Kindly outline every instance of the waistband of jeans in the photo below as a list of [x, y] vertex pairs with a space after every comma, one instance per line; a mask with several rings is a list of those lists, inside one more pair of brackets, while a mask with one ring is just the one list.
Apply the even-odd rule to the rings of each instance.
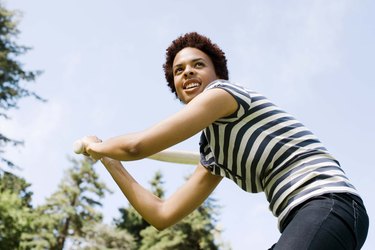
[[350, 203], [354, 200], [358, 205], [365, 209], [365, 207], [362, 198], [357, 195], [349, 193], [344, 192], [342, 193], [336, 192], [334, 193], [330, 192], [332, 193], [327, 193], [315, 196], [303, 202], [297, 206], [292, 209], [287, 216], [281, 226], [281, 231], [283, 231], [301, 207], [302, 207], [311, 201], [314, 200], [321, 198], [340, 199], [340, 198]]
[[349, 202], [352, 202], [354, 200], [356, 203], [364, 208], [365, 208], [362, 198], [357, 195], [349, 193], [327, 193], [319, 196], [327, 197], [335, 199], [340, 198]]

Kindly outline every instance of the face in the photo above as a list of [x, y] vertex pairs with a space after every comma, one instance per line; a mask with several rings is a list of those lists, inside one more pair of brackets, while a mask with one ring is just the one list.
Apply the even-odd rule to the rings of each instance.
[[211, 59], [205, 53], [200, 50], [195, 48], [188, 47], [183, 49], [177, 53], [173, 62], [173, 67], [174, 83], [176, 90], [176, 92], [180, 100], [186, 104], [203, 91], [207, 85], [218, 78], [215, 72], [214, 66]]

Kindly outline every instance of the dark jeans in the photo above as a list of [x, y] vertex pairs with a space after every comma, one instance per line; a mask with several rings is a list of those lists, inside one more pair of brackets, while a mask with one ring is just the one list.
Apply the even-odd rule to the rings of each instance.
[[273, 245], [271, 249], [278, 250], [349, 250], [360, 249], [366, 240], [369, 224], [369, 219], [362, 201], [359, 197], [344, 193], [332, 193], [315, 197], [305, 202], [293, 210], [282, 226], [282, 234], [277, 243]]

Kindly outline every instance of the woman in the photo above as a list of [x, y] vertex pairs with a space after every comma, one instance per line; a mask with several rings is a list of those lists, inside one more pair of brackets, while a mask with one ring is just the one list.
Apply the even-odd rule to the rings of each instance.
[[[164, 72], [170, 89], [185, 105], [182, 110], [145, 131], [116, 137], [103, 142], [93, 135], [83, 138], [86, 154], [101, 160], [134, 208], [151, 224], [160, 230], [176, 223], [194, 210], [208, 197], [224, 177], [230, 178], [242, 189], [249, 192], [265, 192], [271, 211], [278, 219], [281, 238], [271, 249], [360, 249], [366, 239], [368, 227], [368, 219], [364, 205], [357, 191], [345, 175], [336, 159], [332, 157], [317, 138], [305, 127], [290, 115], [273, 104], [263, 96], [228, 81], [228, 74], [225, 55], [220, 48], [206, 37], [194, 32], [183, 35], [176, 39], [167, 50]], [[201, 160], [195, 171], [187, 182], [169, 198], [164, 201], [155, 196], [137, 183], [122, 166], [119, 160], [127, 161], [141, 159], [174, 145], [198, 133], [201, 132], [200, 150]]]

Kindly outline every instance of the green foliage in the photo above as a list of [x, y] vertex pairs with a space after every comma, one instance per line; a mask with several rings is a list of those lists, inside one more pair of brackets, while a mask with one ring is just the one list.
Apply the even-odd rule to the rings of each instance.
[[93, 227], [89, 228], [86, 233], [85, 243], [81, 245], [80, 249], [87, 250], [129, 250], [136, 250], [136, 244], [133, 237], [126, 230], [122, 230], [106, 225], [102, 224], [98, 224]]
[[[25, 54], [30, 48], [19, 45], [14, 41], [20, 32], [17, 28], [18, 23], [16, 18], [20, 16], [18, 12], [8, 10], [4, 8], [2, 3], [0, 0], [0, 117], [5, 118], [9, 118], [6, 113], [9, 109], [13, 109], [18, 107], [17, 104], [20, 99], [25, 97], [32, 96], [39, 100], [43, 100], [42, 98], [32, 91], [28, 90], [24, 85], [26, 83], [35, 81], [36, 77], [42, 73], [39, 71], [29, 71], [25, 70], [22, 64], [16, 59], [21, 55]], [[1, 156], [4, 151], [1, 149], [8, 145], [16, 146], [17, 145], [22, 144], [22, 141], [12, 139], [0, 132], [0, 156], [0, 161], [5, 162], [9, 167], [14, 167], [14, 164], [10, 161]]]
[[15, 193], [9, 190], [0, 193], [0, 243], [1, 249], [18, 249], [19, 245], [22, 235], [31, 230], [30, 225], [32, 219], [31, 208], [25, 205], [21, 198]]
[[142, 236], [140, 235], [141, 231], [150, 226], [150, 224], [142, 218], [136, 210], [131, 206], [127, 207], [129, 208], [121, 208], [119, 209], [120, 215], [121, 216], [119, 219], [115, 219], [114, 221], [117, 228], [123, 229], [129, 232], [137, 243], [140, 243], [142, 239]]
[[162, 173], [159, 171], [157, 171], [154, 176], [152, 180], [149, 182], [151, 186], [151, 192], [155, 195], [160, 198], [164, 198], [165, 194], [165, 192], [162, 185], [164, 184]]
[[[100, 201], [109, 190], [104, 183], [100, 182], [91, 160], [86, 158], [80, 161], [71, 159], [72, 167], [68, 169], [56, 192], [46, 199], [45, 203], [33, 209], [31, 205], [32, 192], [28, 191], [30, 185], [23, 179], [9, 173], [1, 173], [0, 178], [0, 249], [44, 250], [48, 249], [61, 250], [69, 244], [69, 249], [96, 250], [102, 249], [107, 250], [138, 250], [199, 249], [219, 249], [222, 245], [217, 243], [221, 233], [216, 226], [216, 217], [218, 208], [214, 199], [209, 198], [197, 209], [183, 220], [175, 225], [162, 231], [157, 230], [145, 222], [132, 206], [120, 209], [122, 217], [116, 220], [116, 228], [102, 223], [102, 214], [95, 209], [101, 205]], [[152, 192], [163, 198], [165, 192], [162, 186], [162, 174], [158, 171], [150, 182]]]
[[38, 207], [35, 212], [36, 215], [32, 223], [33, 233], [26, 235], [22, 245], [25, 249], [29, 248], [36, 249], [63, 249], [67, 239], [70, 237], [71, 239], [78, 238], [84, 238], [87, 230], [101, 221], [102, 215], [94, 207], [101, 206], [100, 199], [104, 197], [106, 191], [109, 191], [105, 184], [99, 181], [99, 178], [93, 167], [93, 162], [88, 159], [78, 161], [71, 159], [73, 167], [68, 170], [64, 178], [60, 184], [57, 191], [46, 200], [46, 203]]
[[[26, 53], [31, 48], [19, 45], [13, 40], [18, 37], [19, 31], [17, 28], [18, 22], [16, 18], [20, 16], [20, 13], [15, 11], [10, 11], [4, 8], [0, 1], [0, 91], [0, 108], [6, 110], [17, 107], [17, 102], [21, 97], [33, 96], [40, 100], [41, 98], [33, 92], [24, 88], [21, 84], [25, 81], [27, 82], [34, 81], [41, 72], [39, 71], [27, 71], [23, 69], [23, 65], [15, 58]], [[0, 113], [3, 117], [5, 113]]]
[[18, 249], [20, 241], [23, 235], [31, 230], [30, 224], [32, 219], [32, 208], [30, 203], [31, 201], [32, 192], [27, 190], [30, 185], [25, 180], [7, 172], [1, 172], [0, 175], [0, 243], [1, 249]]
[[32, 185], [28, 183], [23, 179], [9, 172], [3, 171], [4, 172], [0, 172], [0, 192], [2, 193], [8, 190], [15, 194], [21, 199], [22, 205], [29, 207], [31, 207], [31, 200], [33, 193], [27, 189]]

